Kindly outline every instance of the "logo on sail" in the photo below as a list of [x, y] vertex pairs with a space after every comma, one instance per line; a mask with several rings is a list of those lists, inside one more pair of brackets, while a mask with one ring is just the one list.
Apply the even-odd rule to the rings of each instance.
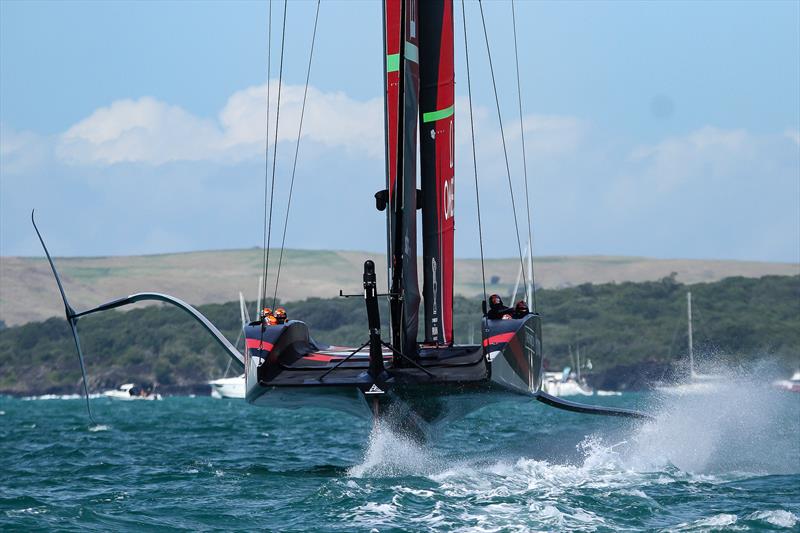
[[443, 199], [444, 203], [444, 215], [445, 221], [454, 216], [454, 179], [452, 176], [450, 179], [444, 181], [444, 197]]

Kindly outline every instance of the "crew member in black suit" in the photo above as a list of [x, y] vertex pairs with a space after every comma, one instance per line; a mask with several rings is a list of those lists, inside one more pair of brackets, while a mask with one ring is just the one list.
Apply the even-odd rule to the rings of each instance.
[[496, 294], [492, 294], [489, 298], [489, 309], [487, 315], [488, 318], [493, 320], [502, 319], [512, 317], [514, 310], [506, 306], [503, 302], [500, 296]]

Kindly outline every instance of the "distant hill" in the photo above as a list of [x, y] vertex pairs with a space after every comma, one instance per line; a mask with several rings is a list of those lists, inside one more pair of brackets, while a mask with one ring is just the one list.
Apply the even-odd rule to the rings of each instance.
[[[575, 367], [570, 352], [579, 350], [585, 364], [592, 360], [591, 381], [601, 389], [641, 389], [686, 369], [687, 338], [686, 291], [691, 288], [693, 296], [694, 344], [698, 367], [703, 371], [704, 356], [717, 355], [731, 367], [759, 360], [768, 363], [759, 373], [758, 380], [770, 379], [769, 369], [789, 375], [800, 360], [800, 276], [786, 277], [770, 276], [757, 279], [731, 277], [719, 282], [683, 285], [670, 278], [644, 283], [584, 284], [568, 289], [538, 291], [537, 298], [543, 321], [543, 353], [549, 368]], [[165, 305], [132, 311], [100, 313], [79, 322], [91, 390], [99, 391], [128, 382], [158, 382], [162, 391], [175, 393], [200, 392], [207, 379], [222, 376], [229, 359], [209, 335], [185, 313]], [[0, 330], [0, 394], [78, 393], [81, 374], [67, 323], [62, 317]], [[368, 334], [363, 298], [313, 298], [285, 304], [291, 318], [305, 320], [315, 340], [339, 345], [358, 346]], [[456, 297], [454, 313], [455, 340], [466, 343], [480, 343], [480, 300]], [[238, 302], [202, 305], [199, 309], [233, 342], [240, 331]], [[384, 335], [388, 335], [388, 306], [381, 302]]]
[[[146, 290], [170, 293], [196, 305], [232, 301], [241, 290], [249, 301], [256, 299], [258, 277], [262, 267], [262, 249], [211, 251], [139, 256], [55, 258], [72, 305], [80, 309], [131, 293]], [[730, 276], [757, 277], [768, 275], [797, 275], [800, 267], [794, 264], [716, 260], [655, 259], [635, 257], [595, 256], [553, 256], [535, 258], [536, 285], [546, 288], [558, 288], [576, 286], [584, 283], [637, 282], [658, 280], [675, 272], [680, 283], [713, 282]], [[363, 261], [368, 258], [375, 260], [380, 272], [385, 270], [385, 257], [379, 253], [343, 251], [286, 250], [278, 296], [285, 301], [295, 301], [311, 297], [333, 297], [342, 289], [346, 292], [359, 291]], [[45, 258], [1, 257], [0, 262], [0, 321], [11, 326], [63, 315], [63, 308]], [[519, 266], [518, 259], [488, 259], [486, 266], [488, 291], [508, 295], [515, 283]], [[471, 298], [482, 292], [480, 260], [474, 259], [459, 259], [456, 268], [455, 293]], [[271, 272], [268, 293], [273, 294], [274, 283]]]

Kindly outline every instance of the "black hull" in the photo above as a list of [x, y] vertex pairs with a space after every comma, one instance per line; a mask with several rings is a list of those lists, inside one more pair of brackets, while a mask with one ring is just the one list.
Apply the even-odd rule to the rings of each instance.
[[332, 409], [367, 418], [376, 415], [413, 427], [416, 431], [461, 417], [492, 402], [511, 399], [528, 399], [535, 396], [541, 385], [540, 320], [536, 314], [517, 320], [484, 320], [485, 339], [482, 345], [421, 346], [413, 364], [394, 364], [390, 349], [384, 351], [385, 374], [374, 378], [369, 374], [369, 352], [317, 344], [312, 340], [304, 323], [295, 321], [279, 326], [250, 325], [246, 330], [248, 350], [246, 355], [247, 399], [250, 404], [287, 408], [315, 407]]

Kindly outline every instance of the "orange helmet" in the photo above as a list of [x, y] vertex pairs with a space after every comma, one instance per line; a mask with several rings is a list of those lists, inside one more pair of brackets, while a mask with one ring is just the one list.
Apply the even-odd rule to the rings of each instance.
[[287, 314], [285, 309], [281, 307], [277, 307], [274, 314], [278, 324], [282, 324], [286, 322], [287, 318]]
[[273, 313], [272, 309], [268, 307], [264, 307], [262, 311], [262, 316], [264, 317], [271, 316]]

